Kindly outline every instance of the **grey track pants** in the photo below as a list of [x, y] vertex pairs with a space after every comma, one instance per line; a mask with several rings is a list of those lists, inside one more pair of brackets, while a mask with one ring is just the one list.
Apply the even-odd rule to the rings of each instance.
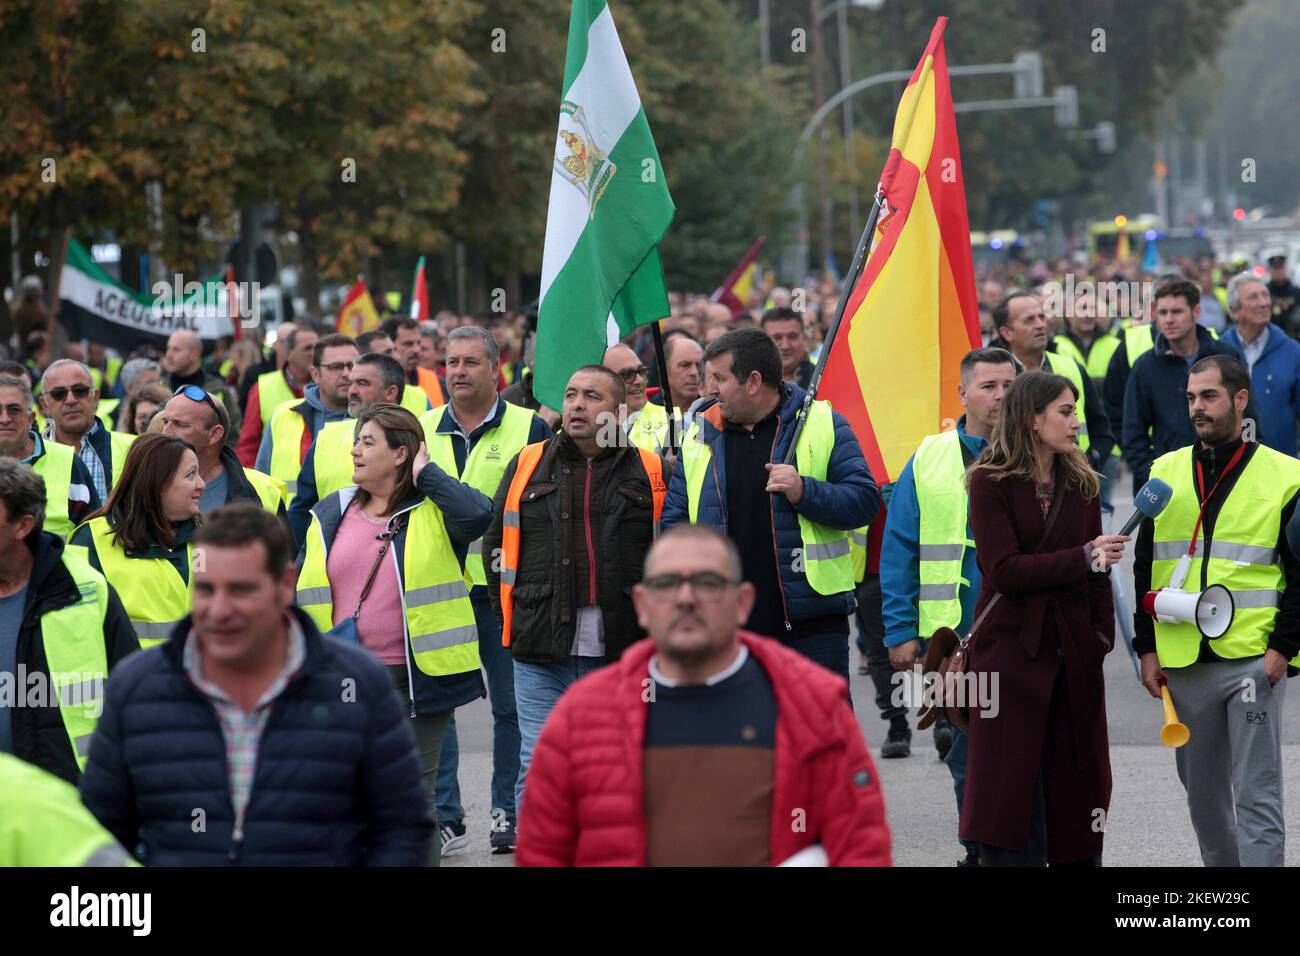
[[1181, 721], [1190, 729], [1190, 741], [1175, 752], [1177, 771], [1187, 793], [1191, 818], [1205, 866], [1283, 866], [1285, 837], [1280, 730], [1286, 677], [1270, 687], [1262, 657], [1196, 664], [1166, 671], [1170, 692]]

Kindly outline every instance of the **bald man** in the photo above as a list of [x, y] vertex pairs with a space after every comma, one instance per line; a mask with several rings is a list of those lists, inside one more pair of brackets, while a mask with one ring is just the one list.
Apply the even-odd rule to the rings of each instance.
[[240, 415], [236, 395], [219, 376], [211, 374], [202, 367], [203, 342], [197, 334], [188, 330], [173, 332], [169, 339], [161, 363], [167, 377], [165, 381], [169, 389], [174, 392], [184, 385], [196, 385], [221, 399], [230, 416], [233, 435], [227, 439], [231, 445], [238, 434]]

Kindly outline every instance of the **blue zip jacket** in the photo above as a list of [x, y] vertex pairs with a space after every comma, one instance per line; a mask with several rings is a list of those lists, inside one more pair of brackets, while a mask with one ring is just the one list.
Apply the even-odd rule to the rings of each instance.
[[[1292, 458], [1297, 455], [1296, 422], [1300, 415], [1300, 343], [1291, 338], [1276, 324], [1270, 323], [1266, 329], [1268, 337], [1263, 352], [1251, 371], [1252, 395], [1260, 416], [1258, 437], [1260, 442]], [[1245, 349], [1238, 329], [1235, 324], [1222, 338], [1245, 356]]]
[[[829, 461], [826, 482], [803, 476], [803, 494], [798, 504], [792, 506], [783, 494], [773, 495], [773, 520], [783, 597], [788, 623], [795, 624], [815, 618], [853, 613], [855, 604], [853, 590], [822, 596], [811, 587], [804, 572], [792, 570], [793, 551], [802, 547], [798, 515], [831, 528], [851, 531], [869, 524], [880, 510], [881, 496], [858, 442], [845, 417], [833, 411], [835, 442]], [[712, 450], [712, 480], [704, 480], [697, 522], [726, 532], [726, 441], [721, 409], [714, 400], [702, 405], [696, 415], [701, 438]], [[789, 447], [796, 416], [802, 405], [805, 391], [792, 383], [783, 383], [778, 428], [770, 461], [781, 463]], [[684, 468], [675, 468], [670, 481], [662, 517], [662, 528], [690, 521]]]
[[[409, 725], [385, 668], [368, 651], [323, 637], [304, 612], [292, 609], [307, 642], [303, 664], [272, 704], [260, 741], [242, 839], [235, 840], [225, 738], [213, 705], [192, 682], [181, 663], [191, 620], [187, 616], [162, 645], [132, 655], [115, 668], [107, 684], [105, 707], [92, 740], [91, 756], [80, 787], [83, 803], [125, 848], [138, 848], [142, 863], [161, 866], [423, 866], [434, 827]], [[204, 826], [195, 826], [201, 808]], [[351, 685], [354, 696], [339, 693]]]
[[[918, 635], [919, 557], [919, 530], [920, 518], [912, 456], [893, 485], [882, 545], [880, 564], [880, 582], [883, 600], [882, 609], [885, 632], [884, 643], [886, 647], [897, 646], [919, 637], [927, 638], [931, 635]], [[962, 611], [958, 632], [964, 634], [969, 630], [980, 588], [981, 576], [974, 548], [967, 548], [963, 554], [962, 577], [958, 592]], [[971, 454], [978, 458], [987, 444], [986, 439], [968, 435], [965, 430], [966, 416], [962, 415], [957, 425], [959, 439]], [[974, 539], [968, 518], [966, 533], [968, 539]]]
[[[303, 398], [293, 409], [304, 418], [307, 431], [313, 440], [320, 429], [325, 423], [342, 420], [348, 417], [346, 408], [337, 412], [328, 411], [319, 398], [319, 386], [313, 383], [306, 386]], [[257, 453], [254, 469], [265, 474], [270, 474], [274, 443], [271, 430], [268, 426], [263, 432], [262, 440]]]
[[[440, 508], [453, 551], [463, 571], [469, 544], [481, 536], [490, 525], [493, 512], [492, 500], [474, 488], [447, 474], [436, 463], [430, 462], [421, 470], [416, 483], [417, 494], [395, 509], [394, 514], [417, 507], [425, 497]], [[412, 659], [410, 643], [406, 641], [407, 666], [411, 682], [411, 714], [435, 714], [454, 709], [486, 695], [481, 669], [444, 676], [429, 676], [420, 671]], [[313, 507], [311, 511], [320, 521], [327, 552], [332, 545], [341, 523], [343, 514], [356, 492], [356, 486], [349, 486], [328, 496]], [[405, 522], [391, 542], [401, 578], [405, 580], [404, 558], [408, 529]], [[305, 545], [300, 551], [297, 564], [300, 571], [305, 557]], [[362, 574], [367, 573], [373, 560], [372, 552]]]

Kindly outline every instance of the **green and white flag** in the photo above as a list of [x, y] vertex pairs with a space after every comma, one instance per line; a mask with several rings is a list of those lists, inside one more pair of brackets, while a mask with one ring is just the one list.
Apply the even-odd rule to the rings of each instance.
[[569, 376], [580, 366], [600, 362], [609, 342], [670, 314], [658, 246], [675, 212], [644, 111], [607, 4], [601, 0], [573, 0], [545, 239], [534, 368], [534, 392], [544, 404], [559, 411]]

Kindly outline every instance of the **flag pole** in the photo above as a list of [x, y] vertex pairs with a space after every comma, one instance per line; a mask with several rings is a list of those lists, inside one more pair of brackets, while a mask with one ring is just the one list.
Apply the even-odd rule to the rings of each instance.
[[795, 457], [796, 446], [806, 421], [809, 408], [815, 398], [822, 375], [851, 293], [863, 271], [870, 252], [871, 240], [877, 224], [880, 210], [885, 201], [882, 186], [878, 185], [865, 228], [862, 234], [849, 270], [844, 279], [836, 310], [823, 342], [821, 351], [795, 425], [795, 429], [783, 461], [784, 464], [791, 464]]
[[668, 446], [675, 455], [677, 447], [677, 441], [674, 408], [668, 378], [668, 374], [663, 344], [663, 340], [659, 321], [655, 321], [651, 326], [661, 391], [668, 420]]

